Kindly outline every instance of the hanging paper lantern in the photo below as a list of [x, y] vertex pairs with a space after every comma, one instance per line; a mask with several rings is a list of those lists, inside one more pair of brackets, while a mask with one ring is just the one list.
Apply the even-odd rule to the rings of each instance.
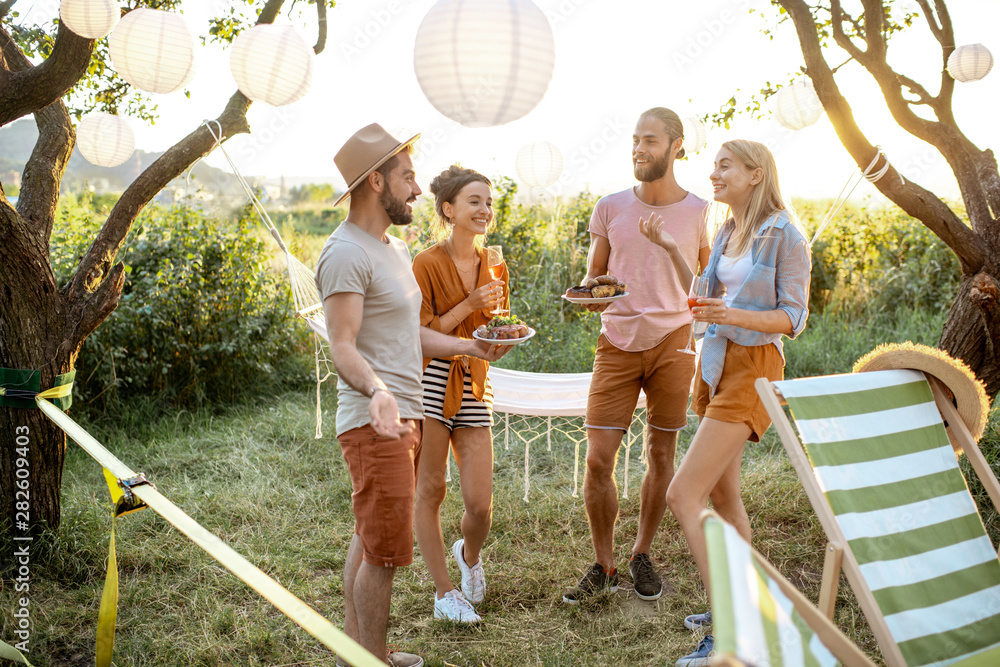
[[555, 144], [544, 141], [524, 145], [519, 151], [516, 158], [516, 171], [521, 181], [530, 188], [545, 188], [554, 184], [562, 174], [563, 166], [563, 157], [561, 152]]
[[85, 159], [96, 166], [107, 167], [115, 167], [127, 161], [134, 151], [135, 141], [133, 132], [126, 120], [122, 117], [102, 112], [92, 112], [83, 118], [77, 130], [77, 146]]
[[231, 69], [240, 91], [253, 101], [261, 101], [272, 106], [287, 105], [303, 97], [311, 86], [314, 53], [312, 48], [291, 25], [259, 24], [245, 31], [235, 40], [230, 57]]
[[428, 100], [442, 114], [468, 127], [483, 127], [503, 125], [526, 115], [537, 106], [547, 90], [554, 68], [554, 38], [551, 27], [542, 11], [531, 0], [439, 0], [429, 11], [418, 28], [414, 50], [414, 68], [420, 86]]
[[821, 103], [813, 88], [812, 82], [806, 78], [802, 78], [797, 81], [780, 89], [775, 97], [774, 112], [779, 123], [785, 127], [794, 130], [799, 130], [813, 124], [819, 119], [822, 109]]
[[689, 117], [682, 120], [684, 135], [684, 143], [685, 155], [690, 155], [699, 151], [706, 145], [707, 135], [707, 130], [705, 124], [695, 117]]
[[128, 83], [142, 90], [153, 93], [169, 93], [180, 89], [190, 81], [194, 74], [195, 40], [182, 16], [166, 11], [142, 8], [133, 10], [124, 15], [109, 37], [110, 56], [115, 69]]
[[88, 39], [100, 39], [110, 34], [120, 19], [120, 8], [117, 0], [61, 0], [59, 12], [61, 22], [74, 33]]
[[993, 58], [991, 53], [983, 44], [972, 44], [961, 46], [955, 49], [949, 57], [947, 63], [947, 72], [956, 80], [962, 82], [977, 81], [983, 78], [991, 71], [993, 64]]

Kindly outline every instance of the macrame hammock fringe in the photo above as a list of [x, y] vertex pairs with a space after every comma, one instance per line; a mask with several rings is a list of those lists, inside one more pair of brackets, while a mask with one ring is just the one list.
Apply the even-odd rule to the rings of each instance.
[[[535, 373], [490, 367], [490, 378], [494, 391], [494, 412], [503, 414], [505, 450], [509, 450], [511, 432], [525, 445], [523, 501], [528, 502], [530, 487], [530, 446], [545, 434], [548, 452], [552, 450], [552, 432], [557, 431], [574, 443], [574, 464], [572, 497], [579, 497], [580, 444], [585, 441], [585, 426], [569, 426], [570, 419], [584, 418], [592, 373], [563, 374]], [[223, 145], [221, 126], [216, 120], [203, 122], [216, 140], [212, 150], [220, 149], [247, 195], [255, 211], [284, 255], [296, 314], [313, 329], [316, 385], [316, 412], [315, 439], [322, 438], [321, 384], [336, 372], [323, 344], [328, 338], [322, 302], [315, 284], [315, 272], [296, 258], [287, 247], [253, 189], [243, 176]], [[873, 184], [886, 174], [891, 164], [886, 157], [884, 166], [875, 172], [875, 166], [884, 154], [879, 146], [876, 155], [864, 170], [850, 176], [810, 241], [812, 246], [842, 207], [863, 178]], [[629, 498], [630, 451], [637, 437], [642, 442], [642, 414], [645, 410], [645, 394], [641, 393], [633, 421], [624, 437], [624, 473], [622, 497]], [[535, 433], [526, 420], [545, 416], [545, 429]], [[449, 455], [445, 480], [451, 482], [451, 459]], [[644, 446], [639, 463], [646, 464], [646, 454]], [[554, 426], [553, 417], [562, 418], [563, 424]], [[632, 432], [638, 422], [639, 436]], [[212, 124], [218, 125], [218, 133], [213, 129]]]

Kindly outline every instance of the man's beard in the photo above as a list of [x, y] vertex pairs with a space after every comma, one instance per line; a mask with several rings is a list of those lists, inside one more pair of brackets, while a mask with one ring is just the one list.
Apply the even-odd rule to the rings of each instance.
[[665, 154], [661, 158], [655, 159], [643, 165], [634, 164], [634, 174], [637, 180], [644, 182], [650, 182], [655, 181], [663, 177], [668, 171], [670, 164], [670, 158], [669, 154]]
[[392, 225], [401, 226], [405, 226], [412, 223], [412, 212], [406, 206], [407, 202], [399, 199], [393, 198], [390, 192], [386, 190], [379, 195], [379, 203], [383, 208], [388, 216]]

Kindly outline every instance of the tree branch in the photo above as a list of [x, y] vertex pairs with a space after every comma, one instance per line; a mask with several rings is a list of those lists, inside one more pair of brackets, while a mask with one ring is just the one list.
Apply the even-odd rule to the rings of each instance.
[[18, 0], [7, 0], [0, 3], [0, 20], [2, 20], [7, 14], [13, 5]]
[[96, 42], [77, 35], [60, 23], [51, 54], [41, 63], [35, 66], [23, 55], [17, 45], [5, 30], [0, 29], [0, 49], [2, 49], [8, 72], [0, 82], [4, 92], [0, 99], [0, 126], [43, 108], [58, 100], [74, 86], [86, 72]]
[[[112, 210], [107, 220], [64, 291], [69, 302], [77, 302], [96, 289], [108, 275], [117, 254], [137, 215], [160, 191], [198, 160], [210, 153], [215, 146], [215, 139], [208, 128], [202, 125], [169, 149], [146, 169], [125, 191]], [[250, 133], [245, 114], [252, 102], [238, 91], [231, 98], [225, 110], [215, 121], [218, 125], [214, 126], [217, 133], [221, 130], [223, 141], [238, 133]]]
[[34, 113], [39, 135], [22, 175], [22, 183], [17, 205], [18, 214], [27, 224], [30, 235], [38, 244], [42, 256], [48, 257], [48, 246], [58, 204], [61, 183], [75, 144], [75, 132], [65, 105], [61, 99]]
[[[859, 128], [849, 104], [841, 92], [825, 59], [810, 9], [805, 0], [779, 0], [792, 19], [795, 26], [805, 61], [807, 72], [814, 83], [816, 91], [843, 145], [861, 170], [867, 166], [876, 150]], [[946, 204], [931, 192], [914, 183], [904, 180], [891, 165], [887, 173], [874, 184], [885, 195], [910, 215], [920, 220], [937, 235], [956, 253], [966, 273], [976, 273], [983, 265], [987, 256], [987, 248], [983, 239], [965, 225]]]
[[867, 45], [866, 54], [874, 60], [884, 60], [887, 48], [886, 37], [884, 30], [886, 19], [884, 6], [881, 0], [861, 0], [864, 10], [865, 40]]
[[258, 16], [257, 24], [273, 23], [279, 12], [285, 0], [268, 0]]
[[863, 64], [866, 55], [866, 52], [853, 43], [850, 38], [843, 30], [843, 24], [845, 21], [851, 23], [854, 27], [856, 32], [860, 32], [860, 27], [854, 19], [844, 11], [839, 0], [832, 0], [831, 5], [831, 25], [835, 42], [855, 60]]
[[318, 17], [318, 35], [316, 44], [313, 49], [315, 54], [320, 54], [325, 48], [328, 33], [326, 0], [317, 0], [316, 4]]
[[943, 46], [948, 46], [944, 32], [927, 0], [915, 0], [921, 9], [932, 33], [938, 42]]
[[[214, 135], [205, 125], [201, 125], [169, 149], [136, 178], [119, 199], [70, 281], [63, 289], [63, 294], [74, 312], [73, 318], [77, 324], [76, 336], [84, 336], [91, 331], [115, 308], [121, 293], [121, 264], [114, 265], [115, 259], [137, 215], [160, 191], [197, 161], [211, 152], [217, 143]], [[251, 132], [246, 117], [251, 101], [240, 92], [236, 92], [230, 99], [221, 115], [211, 124], [223, 142], [236, 134]], [[273, 23], [285, 0], [268, 0], [258, 16], [257, 24]]]
[[942, 2], [935, 0], [936, 17], [926, 0], [920, 0], [920, 5], [932, 32], [941, 44], [942, 52], [941, 77], [940, 91], [934, 108], [937, 116], [940, 121], [958, 130], [957, 124], [954, 118], [952, 103], [955, 81], [947, 71], [947, 62], [955, 48], [953, 26], [946, 4]]
[[931, 106], [937, 112], [936, 104], [938, 100], [931, 95], [923, 86], [914, 80], [907, 76], [897, 73], [896, 76], [900, 83], [917, 96], [917, 100], [911, 100], [907, 102], [912, 105], [916, 104]]
[[[869, 49], [857, 58], [877, 83], [892, 117], [899, 126], [914, 136], [932, 145], [940, 152], [956, 175], [967, 211], [974, 224], [980, 228], [991, 219], [987, 196], [981, 180], [970, 177], [978, 171], [977, 162], [981, 151], [957, 129], [950, 107], [951, 85], [947, 80], [942, 83], [942, 94], [932, 106], [939, 120], [927, 120], [917, 115], [910, 106], [912, 102], [903, 96], [903, 83], [906, 79], [893, 70], [886, 62], [884, 37], [880, 31], [877, 39], [866, 33]], [[943, 30], [951, 30], [950, 18], [941, 1], [938, 5]], [[881, 0], [864, 0], [866, 8], [870, 7], [883, 17]], [[815, 35], [815, 26], [808, 10], [809, 24], [802, 27]], [[802, 5], [801, 0], [793, 0], [781, 5]], [[832, 0], [831, 6], [836, 10], [840, 0]], [[802, 19], [793, 19], [797, 27]]]

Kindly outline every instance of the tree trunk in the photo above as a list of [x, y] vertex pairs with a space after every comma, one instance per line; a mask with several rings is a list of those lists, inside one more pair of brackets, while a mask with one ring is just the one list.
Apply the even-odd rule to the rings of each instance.
[[[45, 390], [53, 386], [56, 376], [71, 371], [79, 348], [65, 344], [67, 327], [66, 309], [56, 287], [54, 277], [47, 259], [47, 250], [34, 247], [29, 236], [17, 232], [30, 224], [6, 206], [0, 213], [0, 227], [8, 232], [0, 236], [0, 368], [37, 371], [39, 390]], [[36, 408], [0, 407], [0, 506], [5, 537], [23, 530], [22, 521], [30, 525], [33, 533], [58, 526], [60, 514], [60, 490], [66, 439], [62, 431]], [[17, 469], [25, 467], [19, 458], [26, 458], [29, 471], [27, 517], [17, 512], [23, 511], [24, 493], [17, 495]], [[29, 456], [22, 457], [26, 441]]]
[[955, 357], [962, 359], [985, 385], [987, 394], [992, 398], [1000, 391], [1000, 311], [998, 307], [998, 291], [996, 279], [984, 271], [972, 276], [964, 275], [960, 284], [957, 295], [949, 311], [938, 346]]

